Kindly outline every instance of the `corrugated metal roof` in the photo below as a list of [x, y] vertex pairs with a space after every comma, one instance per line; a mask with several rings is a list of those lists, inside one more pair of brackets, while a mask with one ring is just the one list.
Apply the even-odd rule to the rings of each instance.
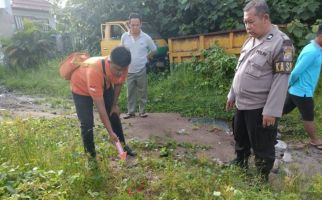
[[12, 9], [19, 9], [34, 10], [47, 11], [47, 13], [50, 9], [51, 5], [48, 1], [44, 0], [12, 0]]

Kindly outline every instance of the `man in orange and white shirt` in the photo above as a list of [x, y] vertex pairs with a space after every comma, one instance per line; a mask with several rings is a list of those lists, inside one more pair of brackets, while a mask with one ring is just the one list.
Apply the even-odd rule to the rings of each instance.
[[89, 58], [82, 63], [80, 67], [73, 72], [70, 83], [77, 114], [80, 123], [82, 139], [83, 141], [85, 152], [89, 153], [92, 158], [96, 158], [96, 153], [93, 132], [94, 123], [93, 110], [93, 105], [94, 103], [99, 113], [100, 118], [110, 136], [111, 141], [116, 142], [119, 140], [124, 146], [124, 150], [131, 156], [135, 156], [135, 152], [133, 151], [126, 145], [121, 122], [119, 116], [120, 113], [118, 105], [118, 99], [121, 89], [121, 88], [127, 77], [128, 67], [131, 61], [131, 56], [130, 52], [127, 48], [120, 46], [113, 49], [110, 56], [110, 60], [106, 57], [93, 57]]

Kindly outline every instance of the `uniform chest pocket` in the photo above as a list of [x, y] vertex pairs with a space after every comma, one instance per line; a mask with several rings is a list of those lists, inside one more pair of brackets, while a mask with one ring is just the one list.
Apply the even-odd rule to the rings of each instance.
[[267, 67], [267, 58], [264, 56], [260, 56], [255, 54], [249, 59], [247, 68], [246, 68], [245, 72], [249, 75], [255, 78], [259, 78], [268, 70], [264, 67]]

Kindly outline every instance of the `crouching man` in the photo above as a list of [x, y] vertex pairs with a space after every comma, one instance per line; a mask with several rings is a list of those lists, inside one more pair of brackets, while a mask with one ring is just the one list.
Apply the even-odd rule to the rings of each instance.
[[113, 49], [109, 59], [106, 57], [91, 57], [84, 61], [79, 68], [74, 71], [71, 78], [70, 84], [78, 118], [80, 122], [81, 134], [84, 146], [85, 152], [90, 154], [92, 159], [96, 161], [96, 153], [93, 132], [94, 123], [93, 110], [93, 105], [95, 105], [98, 111], [101, 120], [109, 135], [112, 142], [117, 142], [118, 140], [122, 143], [125, 150], [129, 156], [134, 156], [137, 154], [126, 145], [121, 122], [119, 116], [120, 113], [118, 105], [118, 99], [122, 86], [126, 79], [129, 65], [131, 61], [131, 56], [130, 52], [127, 48], [120, 46]]

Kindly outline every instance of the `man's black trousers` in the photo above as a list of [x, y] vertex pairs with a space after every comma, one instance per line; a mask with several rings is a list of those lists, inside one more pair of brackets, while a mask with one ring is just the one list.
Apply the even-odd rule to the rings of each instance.
[[252, 148], [255, 155], [255, 164], [261, 173], [265, 174], [269, 174], [269, 171], [272, 169], [275, 158], [275, 149], [277, 129], [277, 119], [274, 126], [270, 126], [264, 128], [262, 124], [263, 115], [262, 114], [263, 108], [258, 109], [250, 110], [237, 110], [234, 117], [233, 124], [233, 131], [235, 142], [235, 150], [237, 154], [237, 158], [244, 159], [248, 158], [250, 154], [250, 149]]
[[[90, 96], [86, 96], [80, 95], [73, 93], [73, 97], [75, 105], [78, 118], [80, 122], [81, 134], [84, 146], [85, 152], [87, 152], [93, 157], [97, 156], [96, 155], [93, 132], [94, 123], [93, 108], [93, 101]], [[121, 142], [125, 144], [125, 140], [122, 127], [121, 121], [119, 117], [116, 113], [110, 114], [111, 109], [113, 101], [114, 91], [112, 87], [104, 90], [104, 99], [105, 105], [113, 131], [116, 133]]]

